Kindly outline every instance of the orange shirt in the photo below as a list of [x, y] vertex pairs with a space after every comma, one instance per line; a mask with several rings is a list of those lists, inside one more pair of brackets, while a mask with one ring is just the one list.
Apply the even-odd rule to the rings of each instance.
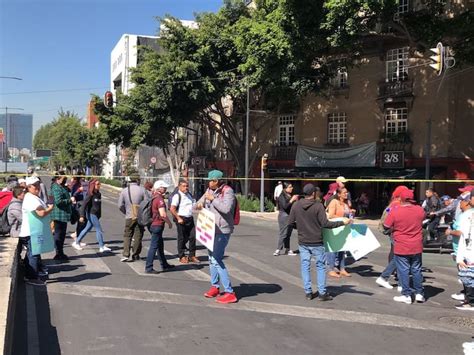
[[347, 217], [350, 212], [350, 209], [347, 203], [339, 201], [338, 199], [334, 198], [330, 203], [328, 207], [327, 206], [328, 218], [344, 217], [345, 216]]

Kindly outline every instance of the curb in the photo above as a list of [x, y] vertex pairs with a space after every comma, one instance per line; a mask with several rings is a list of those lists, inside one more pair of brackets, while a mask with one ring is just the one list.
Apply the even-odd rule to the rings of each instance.
[[5, 275], [0, 275], [0, 282], [7, 287], [2, 287], [0, 302], [0, 335], [1, 339], [0, 344], [0, 354], [12, 354], [13, 335], [15, 312], [17, 299], [16, 295], [17, 291], [18, 271], [19, 248], [20, 246], [18, 238], [8, 238], [7, 243], [11, 245], [12, 248], [6, 251], [10, 256], [13, 251], [13, 257], [7, 258], [2, 257], [1, 260], [12, 261], [7, 266]]

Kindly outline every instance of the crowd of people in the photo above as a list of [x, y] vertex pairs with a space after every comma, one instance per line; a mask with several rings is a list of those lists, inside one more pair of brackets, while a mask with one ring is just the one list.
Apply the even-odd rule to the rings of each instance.
[[[221, 171], [213, 170], [208, 173], [208, 189], [197, 202], [190, 193], [188, 181], [179, 179], [178, 186], [167, 194], [169, 185], [161, 180], [140, 185], [140, 176], [132, 176], [129, 183], [120, 191], [117, 207], [124, 216], [122, 262], [133, 262], [141, 259], [143, 234], [147, 229], [151, 235], [144, 272], [153, 274], [165, 272], [175, 267], [167, 261], [164, 249], [163, 232], [166, 226], [173, 229], [173, 222], [177, 232], [177, 256], [180, 264], [201, 263], [196, 254], [196, 229], [193, 213], [204, 208], [215, 214], [216, 230], [213, 252], [209, 251], [209, 263], [211, 287], [203, 296], [216, 299], [221, 303], [232, 303], [238, 300], [232, 287], [228, 271], [223, 261], [225, 250], [234, 228], [237, 203], [234, 192], [227, 183]], [[470, 185], [461, 188], [459, 197], [439, 196], [432, 188], [426, 189], [426, 200], [420, 205], [414, 201], [414, 191], [401, 184], [393, 190], [391, 200], [380, 220], [380, 229], [390, 240], [391, 246], [388, 265], [375, 281], [381, 287], [392, 289], [391, 277], [395, 277], [400, 295], [393, 297], [394, 301], [408, 304], [425, 301], [422, 270], [423, 242], [439, 237], [439, 225], [445, 225], [443, 236], [453, 241], [453, 253], [463, 290], [451, 296], [454, 300], [463, 302], [455, 308], [462, 310], [474, 310], [474, 255], [472, 241], [472, 231], [474, 212], [474, 187]], [[81, 250], [85, 247], [84, 238], [94, 228], [100, 253], [112, 252], [104, 241], [104, 231], [101, 225], [102, 205], [101, 182], [94, 178], [88, 181], [79, 176], [68, 181], [65, 175], [59, 174], [52, 179], [49, 196], [44, 184], [38, 176], [30, 176], [24, 179], [9, 178], [5, 192], [11, 193], [11, 201], [1, 206], [7, 210], [10, 235], [18, 238], [26, 250], [24, 261], [26, 282], [35, 285], [44, 285], [48, 270], [39, 253], [33, 253], [29, 220], [31, 214], [49, 224], [54, 235], [55, 262], [64, 262], [68, 260], [64, 247], [68, 223], [76, 224], [72, 245], [74, 249]], [[303, 288], [307, 299], [318, 298], [324, 302], [333, 299], [326, 288], [326, 277], [340, 278], [352, 276], [346, 269], [346, 251], [327, 252], [324, 247], [321, 229], [338, 227], [352, 223], [356, 213], [345, 178], [340, 176], [331, 184], [326, 195], [314, 184], [305, 184], [300, 195], [293, 193], [293, 185], [289, 182], [278, 183], [274, 196], [277, 202], [279, 234], [274, 256], [288, 255], [293, 256], [299, 255]], [[314, 293], [311, 286], [311, 259], [316, 261], [318, 291]], [[293, 229], [298, 231], [298, 250], [292, 250], [289, 245]], [[148, 204], [150, 213], [149, 221], [144, 223], [140, 217]], [[154, 259], [159, 259], [160, 269], [154, 267]]]

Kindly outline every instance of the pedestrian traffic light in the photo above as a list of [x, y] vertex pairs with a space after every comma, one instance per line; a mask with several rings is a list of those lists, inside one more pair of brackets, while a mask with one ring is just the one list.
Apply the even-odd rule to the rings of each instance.
[[261, 159], [261, 169], [263, 170], [267, 169], [267, 164], [268, 154], [264, 154]]
[[111, 91], [106, 91], [104, 95], [104, 106], [108, 108], [112, 108], [113, 106], [114, 101], [113, 94]]
[[445, 50], [441, 42], [439, 42], [436, 48], [432, 48], [429, 50], [435, 54], [436, 55], [429, 57], [435, 62], [429, 65], [432, 67], [436, 72], [438, 76], [441, 75], [441, 74], [444, 69], [445, 54]]

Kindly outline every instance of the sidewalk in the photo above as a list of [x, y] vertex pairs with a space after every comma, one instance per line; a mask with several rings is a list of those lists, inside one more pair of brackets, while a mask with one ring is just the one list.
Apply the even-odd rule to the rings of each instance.
[[18, 240], [17, 238], [3, 237], [0, 240], [0, 354], [9, 354], [11, 349], [11, 344], [15, 304], [15, 299], [17, 276], [18, 260], [17, 256]]
[[[271, 221], [275, 221], [276, 222], [278, 218], [278, 212], [251, 212], [241, 211], [241, 215], [247, 217], [265, 220]], [[362, 218], [356, 217], [354, 220], [355, 223], [362, 224], [366, 224], [372, 227], [376, 227], [379, 223], [379, 219]]]

